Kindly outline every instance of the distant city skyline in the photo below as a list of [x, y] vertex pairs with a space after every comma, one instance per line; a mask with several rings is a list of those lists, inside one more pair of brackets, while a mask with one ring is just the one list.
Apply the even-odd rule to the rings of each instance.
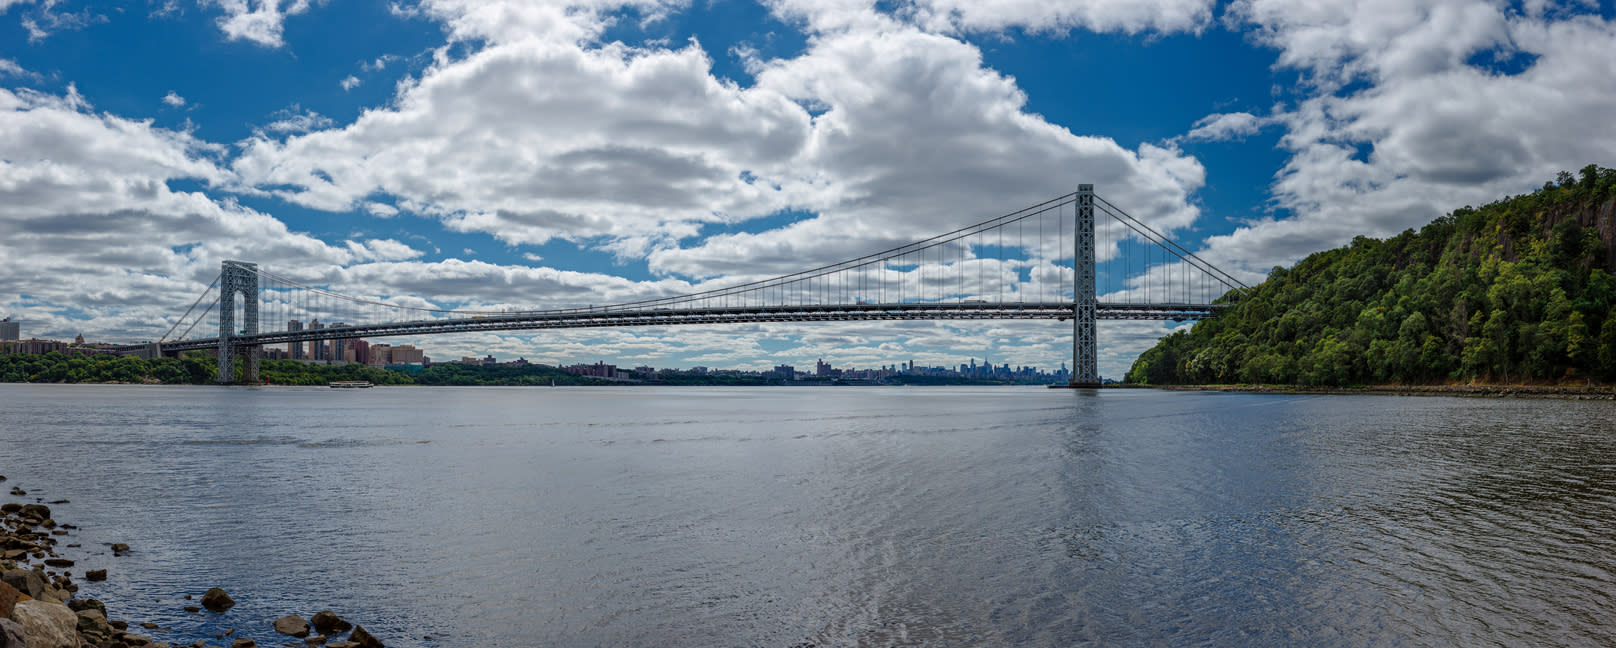
[[[343, 362], [381, 366], [405, 364], [426, 364], [432, 356], [426, 349], [404, 344], [374, 343], [361, 337], [264, 346], [262, 353], [265, 359], [285, 359], [333, 363]], [[881, 374], [943, 375], [979, 378], [1024, 378], [1060, 380], [1068, 376], [1069, 368], [1062, 362], [1058, 370], [1049, 371], [1033, 365], [992, 365], [985, 354], [979, 366], [974, 355], [957, 364], [923, 365], [912, 360], [862, 367], [852, 364], [839, 368], [822, 358], [816, 360], [814, 371], [801, 373], [826, 378], [849, 376], [874, 379]], [[430, 364], [471, 363], [487, 365], [498, 364], [541, 364], [559, 367], [577, 367], [591, 364], [584, 361], [534, 361], [523, 356], [501, 359], [490, 353], [481, 358], [464, 355], [455, 360], [434, 361]], [[642, 364], [635, 367], [635, 371], [669, 369], [679, 371], [736, 371], [763, 374], [789, 369], [795, 372], [795, 366], [783, 363], [770, 366], [737, 366], [715, 367], [703, 365], [657, 367]], [[38, 339], [43, 344], [29, 348], [44, 350], [65, 350], [71, 343], [58, 340]], [[18, 340], [4, 337], [5, 324], [18, 324], [6, 318], [0, 321], [0, 340]], [[617, 367], [619, 362], [595, 359], [593, 365]], [[102, 341], [87, 342], [79, 335], [76, 345], [107, 345]], [[319, 328], [316, 322], [310, 322], [309, 329]]]

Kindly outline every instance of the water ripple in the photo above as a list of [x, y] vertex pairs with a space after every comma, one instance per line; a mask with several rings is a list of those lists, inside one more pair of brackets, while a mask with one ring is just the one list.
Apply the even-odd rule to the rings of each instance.
[[[263, 630], [274, 616], [333, 608], [398, 646], [890, 646], [1069, 645], [1571, 646], [1616, 645], [1616, 442], [1616, 403], [1009, 389], [377, 389], [358, 398], [325, 390], [0, 386], [0, 453], [9, 481], [53, 501], [56, 518], [81, 526], [70, 537], [81, 569], [109, 568], [105, 583], [83, 583], [81, 595], [105, 597], [113, 617], [173, 626], [158, 639], [181, 645], [236, 627], [262, 644], [280, 642]], [[241, 602], [224, 616], [187, 614], [185, 596], [218, 585]], [[106, 548], [115, 541], [135, 547], [120, 558]]]

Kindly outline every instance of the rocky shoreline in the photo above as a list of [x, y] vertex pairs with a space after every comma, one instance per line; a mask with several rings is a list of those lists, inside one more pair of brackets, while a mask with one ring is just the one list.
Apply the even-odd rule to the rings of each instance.
[[[107, 604], [97, 599], [75, 597], [80, 585], [73, 581], [75, 560], [66, 554], [83, 547], [71, 542], [78, 527], [55, 520], [50, 505], [69, 504], [65, 499], [47, 503], [36, 496], [31, 503], [10, 502], [0, 505], [0, 648], [257, 648], [260, 644], [267, 646], [346, 648], [384, 648], [384, 643], [363, 629], [328, 610], [315, 613], [308, 621], [295, 614], [245, 624], [258, 628], [239, 632], [234, 627], [215, 638], [231, 642], [225, 647], [200, 640], [179, 645], [161, 639], [174, 630], [152, 622], [134, 623], [110, 617]], [[214, 587], [202, 594], [197, 604], [182, 607], [187, 614], [223, 614], [236, 603], [223, 589]], [[107, 569], [82, 571], [84, 581], [106, 580]], [[28, 491], [14, 485], [8, 492], [15, 498], [27, 498]], [[110, 544], [114, 557], [130, 550], [125, 544]]]
[[1336, 388], [1326, 387], [1305, 387], [1274, 385], [1234, 385], [1153, 385], [1149, 388], [1180, 391], [1205, 391], [1315, 395], [1356, 395], [1445, 396], [1487, 398], [1520, 398], [1574, 400], [1616, 400], [1616, 387], [1604, 386], [1523, 385], [1387, 385]]

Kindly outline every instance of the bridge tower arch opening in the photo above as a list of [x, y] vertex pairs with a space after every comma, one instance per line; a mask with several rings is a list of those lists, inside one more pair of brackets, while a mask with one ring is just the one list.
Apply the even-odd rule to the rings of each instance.
[[[257, 264], [227, 260], [222, 263], [220, 281], [218, 354], [217, 363], [217, 382], [223, 384], [236, 383], [236, 358], [241, 357], [243, 372], [242, 382], [253, 383], [258, 381], [259, 351], [258, 345], [236, 343], [235, 337], [255, 335], [259, 332], [259, 316], [260, 290]], [[241, 314], [240, 323], [237, 322], [238, 296], [241, 297], [239, 309]]]

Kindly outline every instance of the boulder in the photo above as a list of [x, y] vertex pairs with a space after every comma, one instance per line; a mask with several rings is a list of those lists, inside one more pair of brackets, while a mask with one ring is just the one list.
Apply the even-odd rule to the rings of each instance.
[[59, 558], [49, 558], [44, 561], [47, 566], [58, 568], [73, 567], [75, 563], [72, 559]]
[[65, 605], [36, 600], [18, 602], [12, 612], [11, 619], [23, 627], [26, 643], [29, 648], [78, 648], [81, 643], [77, 632], [78, 616]]
[[311, 635], [311, 636], [304, 638], [304, 643], [309, 646], [317, 646], [324, 645], [328, 639], [325, 635]]
[[87, 570], [84, 575], [86, 580], [94, 582], [95, 581], [105, 581], [107, 578], [107, 569], [100, 569], [98, 570]]
[[43, 521], [51, 518], [51, 512], [48, 506], [41, 504], [25, 504], [20, 509], [19, 514], [23, 517], [31, 517]]
[[230, 648], [256, 648], [256, 644], [254, 640], [243, 638], [238, 638], [233, 641]]
[[77, 612], [77, 628], [79, 633], [92, 643], [99, 643], [105, 639], [110, 638], [113, 632], [104, 615], [101, 611], [93, 608], [87, 608]]
[[324, 635], [346, 632], [352, 629], [352, 624], [342, 619], [331, 611], [327, 610], [315, 614], [312, 618], [312, 624], [317, 632]]
[[0, 575], [0, 580], [32, 598], [43, 598], [46, 588], [46, 584], [42, 573], [37, 571], [9, 570]]
[[0, 648], [27, 648], [25, 636], [25, 632], [21, 625], [8, 618], [0, 618]]
[[193, 613], [199, 613], [202, 609], [198, 606], [184, 606], [183, 608], [186, 612]]
[[0, 619], [8, 619], [15, 604], [21, 599], [22, 593], [17, 589], [8, 583], [0, 582]]
[[70, 609], [77, 611], [93, 608], [99, 610], [104, 617], [106, 613], [105, 605], [97, 599], [90, 598], [88, 599], [76, 599], [69, 602]]
[[116, 552], [125, 552], [129, 551], [130, 547], [124, 543], [115, 543], [111, 545], [112, 551]]
[[223, 612], [234, 606], [235, 602], [223, 589], [215, 587], [208, 590], [201, 598], [201, 605], [208, 610], [215, 612]]
[[15, 513], [21, 510], [22, 504], [13, 502], [0, 505], [0, 513], [10, 514]]
[[385, 648], [384, 644], [378, 639], [371, 635], [360, 626], [355, 626], [348, 639], [362, 648]]
[[307, 621], [296, 615], [288, 615], [277, 619], [273, 623], [274, 630], [278, 633], [289, 635], [300, 638], [307, 637], [310, 633], [310, 625]]

